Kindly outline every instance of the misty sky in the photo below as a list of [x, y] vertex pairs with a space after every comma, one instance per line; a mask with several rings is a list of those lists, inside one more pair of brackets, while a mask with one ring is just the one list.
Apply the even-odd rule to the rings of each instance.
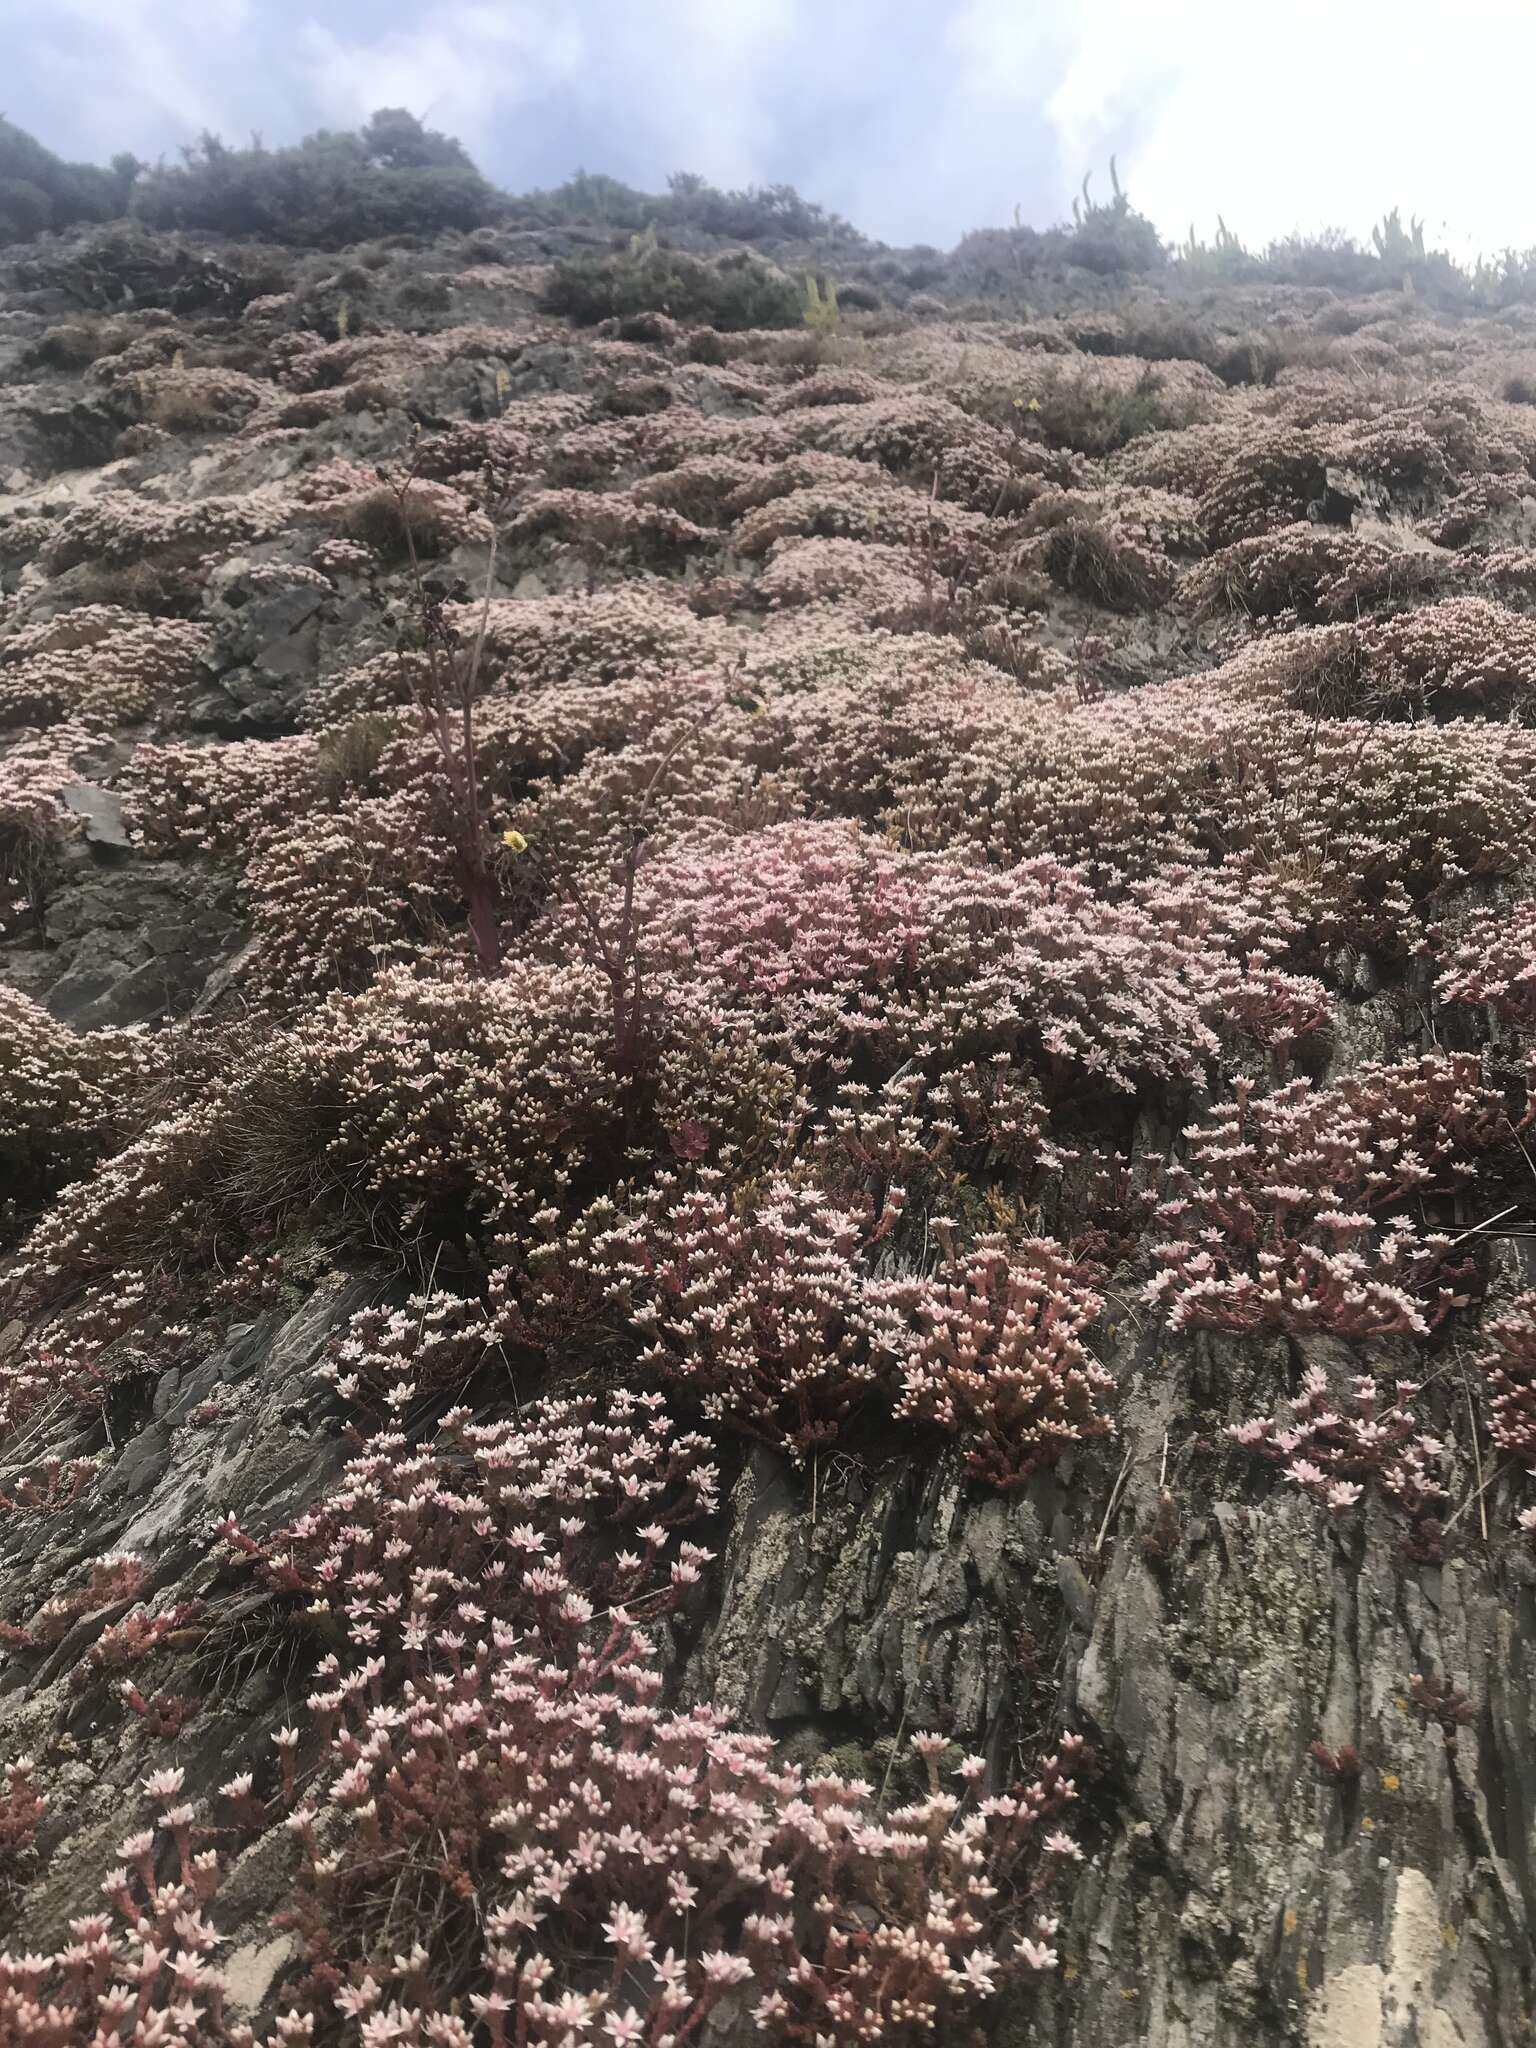
[[1219, 0], [764, 0], [32, 0], [0, 0], [0, 110], [64, 155], [102, 161], [124, 147], [152, 159], [208, 126], [234, 142], [257, 130], [274, 143], [322, 125], [351, 125], [381, 103], [403, 105], [462, 138], [491, 177], [512, 189], [556, 183], [580, 165], [658, 190], [672, 169], [694, 169], [724, 185], [787, 180], [887, 241], [950, 244], [969, 226], [1061, 218], [1086, 169], [1102, 194], [1112, 150], [1133, 198], [1168, 236], [1212, 232], [1218, 210], [1252, 247], [1296, 227], [1340, 226], [1362, 236], [1389, 205], [1425, 215], [1431, 239], [1462, 253], [1536, 244], [1536, 191], [1525, 174], [1526, 103], [1536, 64], [1534, 0], [1296, 0], [1259, 11]]

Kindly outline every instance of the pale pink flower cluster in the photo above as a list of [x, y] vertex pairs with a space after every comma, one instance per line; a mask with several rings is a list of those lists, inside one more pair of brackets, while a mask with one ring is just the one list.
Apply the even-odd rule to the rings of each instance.
[[1446, 1444], [1422, 1428], [1412, 1408], [1420, 1387], [1412, 1381], [1397, 1380], [1390, 1396], [1384, 1396], [1372, 1375], [1357, 1376], [1346, 1396], [1334, 1397], [1322, 1368], [1309, 1367], [1300, 1392], [1283, 1421], [1264, 1415], [1230, 1427], [1231, 1440], [1284, 1467], [1284, 1479], [1336, 1514], [1358, 1504], [1370, 1482], [1410, 1514], [1420, 1516], [1443, 1505], [1448, 1495], [1443, 1475]]
[[[0, 2040], [28, 2048], [78, 2048], [82, 2042], [137, 2048], [202, 2048], [211, 2041], [239, 2042], [225, 2009], [226, 1984], [213, 1959], [222, 1939], [206, 1913], [220, 1880], [218, 1853], [194, 1848], [193, 1807], [180, 1799], [184, 1771], [165, 1768], [144, 1779], [144, 1796], [161, 1809], [158, 1828], [132, 1833], [119, 1844], [120, 1863], [100, 1884], [109, 1909], [71, 1918], [68, 1942], [52, 1953], [0, 1954]], [[171, 1853], [175, 1874], [164, 1878], [157, 1869], [162, 1843]], [[279, 2032], [276, 2038], [298, 2043], [302, 2032]]]
[[1347, 619], [1373, 604], [1400, 596], [1435, 573], [1436, 565], [1417, 554], [1398, 554], [1343, 529], [1300, 520], [1233, 541], [1187, 571], [1180, 584], [1179, 602], [1197, 618], [1237, 615], [1285, 622]]
[[285, 519], [281, 502], [254, 496], [208, 496], [181, 504], [161, 503], [133, 492], [111, 491], [98, 494], [68, 513], [52, 535], [45, 555], [46, 565], [56, 573], [83, 562], [122, 564], [145, 561], [184, 565], [231, 543], [258, 540], [280, 529]]
[[212, 639], [207, 627], [193, 621], [147, 618], [112, 605], [85, 605], [11, 635], [0, 648], [0, 726], [73, 717], [91, 721], [136, 721], [152, 711], [172, 711], [177, 693], [198, 679]]
[[36, 1763], [29, 1756], [16, 1756], [4, 1765], [4, 1788], [0, 1792], [0, 1868], [15, 1864], [22, 1854], [33, 1847], [36, 1828], [47, 1808], [48, 1801], [35, 1784]]
[[416, 961], [437, 941], [457, 905], [452, 854], [432, 792], [417, 786], [386, 796], [348, 796], [329, 812], [317, 806], [288, 826], [264, 835], [247, 865], [245, 880], [258, 952], [252, 972], [260, 988], [286, 999], [366, 986], [384, 967]]
[[266, 829], [298, 819], [316, 805], [318, 747], [314, 737], [301, 735], [271, 740], [242, 740], [211, 748], [188, 742], [145, 742], [137, 748], [124, 783], [125, 812], [132, 828], [145, 845], [157, 852], [187, 854], [249, 848]]
[[1536, 597], [1536, 550], [1516, 543], [1508, 543], [1480, 552], [1470, 551], [1457, 556], [1457, 570], [1469, 579], [1479, 582], [1496, 596], [1508, 602], [1530, 604]]
[[1017, 444], [1007, 435], [935, 394], [912, 393], [853, 403], [829, 404], [781, 415], [776, 425], [794, 420], [797, 446], [871, 462], [922, 487], [930, 487], [936, 473], [941, 476], [943, 496], [959, 504], [990, 513], [1017, 473]]
[[1043, 856], [1008, 870], [985, 866], [964, 852], [906, 855], [843, 824], [795, 824], [735, 836], [705, 835], [643, 874], [647, 932], [661, 964], [680, 976], [679, 1001], [704, 1000], [750, 1017], [758, 1041], [782, 1050], [799, 1065], [873, 1052], [893, 1068], [910, 1058], [942, 1058], [946, 1065], [1031, 1049], [1053, 1066], [1080, 1068], [1129, 1093], [1147, 1075], [1194, 1077], [1221, 1052], [1223, 1030], [1276, 1045], [1316, 1030], [1326, 1012], [1320, 985], [1266, 969], [1259, 931], [1249, 924], [1239, 945], [1224, 945], [1220, 911], [1146, 889], [1136, 907], [1120, 907], [1094, 889], [1087, 875]]
[[[1039, 1239], [1012, 1246], [990, 1237], [961, 1252], [944, 1217], [931, 1223], [947, 1252], [934, 1275], [902, 1280], [877, 1278], [868, 1252], [899, 1220], [905, 1189], [888, 1183], [881, 1215], [872, 1221], [802, 1179], [782, 1177], [755, 1191], [750, 1204], [733, 1201], [723, 1176], [703, 1169], [690, 1187], [660, 1181], [641, 1212], [606, 1222], [601, 1212], [538, 1261], [546, 1302], [532, 1307], [535, 1342], [542, 1316], [567, 1311], [572, 1280], [590, 1287], [649, 1342], [641, 1362], [690, 1392], [707, 1417], [765, 1440], [801, 1461], [836, 1442], [853, 1420], [892, 1419], [934, 1427], [955, 1439], [976, 1477], [1009, 1488], [1070, 1445], [1109, 1433], [1102, 1405], [1114, 1384], [1084, 1341], [1103, 1304], [1082, 1269], [1055, 1243]], [[513, 1313], [508, 1334], [522, 1334], [522, 1314]]]
[[142, 1558], [132, 1553], [108, 1554], [95, 1560], [81, 1585], [53, 1595], [41, 1605], [23, 1629], [6, 1628], [6, 1640], [16, 1647], [54, 1644], [61, 1640], [80, 1616], [123, 1602], [136, 1599], [146, 1586], [149, 1575]]
[[752, 589], [756, 600], [771, 606], [849, 606], [876, 625], [900, 621], [914, 612], [924, 600], [924, 582], [912, 548], [845, 539], [793, 537], [772, 542], [767, 560]]
[[[31, 1300], [52, 1301], [79, 1284], [131, 1274], [154, 1285], [162, 1252], [269, 1238], [328, 1187], [345, 1210], [355, 1203], [376, 1212], [375, 1230], [410, 1233], [422, 1213], [457, 1205], [493, 1238], [500, 1231], [515, 1245], [588, 1157], [605, 1157], [617, 1127], [616, 1085], [599, 976], [581, 964], [563, 967], [528, 966], [513, 982], [387, 969], [357, 997], [337, 996], [291, 1029], [276, 1024], [243, 1048], [241, 1064], [208, 1074], [187, 1103], [148, 1128], [58, 1202], [27, 1239], [13, 1281]], [[262, 1188], [263, 1213], [253, 1220], [249, 1201], [253, 1186]], [[265, 1154], [275, 1114], [284, 1146]]]
[[229, 432], [241, 426], [255, 426], [263, 413], [273, 410], [277, 401], [272, 383], [225, 367], [171, 366], [132, 370], [112, 380], [116, 389], [134, 406], [143, 420], [175, 432], [188, 427], [201, 432]]
[[758, 472], [733, 493], [732, 504], [746, 507], [731, 529], [729, 543], [741, 556], [765, 555], [778, 542], [796, 539], [833, 538], [911, 545], [939, 535], [949, 538], [980, 533], [984, 517], [900, 482], [860, 461], [823, 454], [807, 454]]
[[[771, 1743], [710, 1708], [667, 1709], [654, 1638], [698, 1583], [710, 1554], [675, 1532], [715, 1508], [717, 1477], [706, 1438], [678, 1432], [657, 1397], [619, 1392], [607, 1400], [552, 1401], [488, 1424], [450, 1413], [439, 1449], [419, 1449], [388, 1429], [358, 1453], [334, 1493], [282, 1534], [260, 1542], [231, 1524], [229, 1539], [273, 1585], [333, 1611], [345, 1633], [307, 1704], [313, 1728], [278, 1734], [284, 1792], [263, 1802], [249, 1773], [223, 1788], [241, 1826], [285, 1825], [301, 1848], [296, 1924], [325, 1931], [346, 1977], [334, 2000], [341, 2013], [407, 2043], [470, 2040], [443, 2009], [442, 1958], [430, 1947], [393, 1955], [374, 1938], [379, 1860], [423, 1859], [436, 1884], [474, 1898], [483, 1938], [467, 1984], [470, 2007], [494, 2043], [687, 2038], [722, 2001], [771, 2030], [788, 2025], [838, 2044], [925, 2034], [1000, 1988], [1007, 1975], [1054, 1968], [1057, 1919], [1038, 1912], [1021, 1940], [1003, 1935], [1002, 1903], [1027, 1897], [1080, 1852], [1055, 1823], [1074, 1800], [1084, 1745], [1068, 1737], [1027, 1785], [983, 1798], [980, 1759], [964, 1760], [955, 1792], [941, 1785], [942, 1738], [918, 1737], [927, 1792], [886, 1810], [868, 1785], [775, 1763]], [[321, 1776], [300, 1790], [295, 1761], [319, 1741]], [[417, 1394], [408, 1377], [393, 1395], [402, 1410]]]
[[1191, 865], [1267, 904], [1311, 948], [1363, 937], [1392, 950], [1415, 938], [1425, 902], [1476, 875], [1514, 872], [1536, 822], [1536, 734], [1468, 719], [1436, 727], [1329, 718], [1279, 708], [1275, 684], [1288, 682], [1286, 657], [1261, 646], [1216, 672], [1070, 706], [1002, 690], [979, 662], [937, 697], [897, 685], [897, 671], [848, 688], [831, 667], [819, 687], [767, 708], [760, 734], [825, 802], [878, 819], [907, 844], [938, 849], [968, 843], [1002, 864], [1040, 853], [1083, 862], [1110, 882]]
[[690, 552], [714, 547], [716, 537], [675, 509], [623, 491], [597, 492], [568, 487], [534, 490], [525, 496], [506, 530], [513, 541], [551, 535], [570, 543], [640, 562], [675, 563], [686, 560]]
[[1536, 667], [1536, 622], [1480, 596], [1457, 596], [1409, 610], [1394, 617], [1361, 625], [1359, 637], [1367, 690], [1374, 699], [1408, 710], [1429, 709], [1463, 714], [1470, 709], [1528, 712]]
[[[1510, 514], [1518, 518], [1524, 479], [1489, 471], [1465, 481], [1431, 516], [1419, 522], [1418, 532], [1439, 547], [1466, 548], [1495, 531]], [[1477, 556], [1468, 558], [1468, 568], [1473, 570]]]
[[[1488, 1388], [1490, 1433], [1499, 1447], [1528, 1462], [1528, 1469], [1536, 1473], [1536, 1293], [1522, 1293], [1487, 1329], [1488, 1347], [1481, 1361]], [[1526, 1528], [1536, 1528], [1536, 1510], [1526, 1510], [1521, 1522]]]
[[155, 1071], [160, 1051], [147, 1035], [115, 1028], [80, 1034], [58, 1023], [34, 999], [0, 985], [0, 1160], [7, 1199], [23, 1203], [85, 1168], [99, 1151], [108, 1148], [128, 1122], [133, 1092]]
[[81, 723], [67, 721], [51, 725], [45, 732], [25, 729], [7, 736], [0, 751], [0, 933], [43, 895], [42, 880], [50, 854], [68, 826], [62, 792], [79, 777], [78, 759], [99, 742], [99, 736]]
[[[676, 585], [660, 578], [633, 578], [617, 588], [588, 598], [494, 599], [489, 607], [485, 644], [493, 677], [500, 668], [515, 676], [520, 688], [536, 682], [612, 682], [632, 675], [641, 664], [665, 654], [672, 667], [684, 668], [692, 661], [708, 661], [716, 644], [715, 636], [694, 618]], [[481, 606], [466, 603], [452, 614], [464, 639], [472, 639], [480, 628]]]
[[1536, 898], [1527, 897], [1508, 907], [1482, 909], [1460, 925], [1439, 935], [1440, 972], [1436, 982], [1436, 994], [1447, 1003], [1485, 1005], [1521, 1033], [1536, 1030]]
[[1426, 1206], [1468, 1185], [1482, 1155], [1508, 1140], [1501, 1099], [1470, 1055], [1431, 1055], [1393, 1065], [1365, 1066], [1326, 1090], [1301, 1079], [1264, 1096], [1242, 1080], [1208, 1123], [1186, 1132], [1189, 1164], [1170, 1169], [1174, 1195], [1158, 1210], [1158, 1222], [1178, 1234], [1153, 1248], [1161, 1269], [1147, 1288], [1148, 1299], [1168, 1307], [1175, 1327], [1323, 1331], [1354, 1338], [1425, 1333], [1465, 1299], [1451, 1255], [1453, 1236], [1425, 1225]]
[[1321, 495], [1324, 463], [1323, 440], [1316, 432], [1288, 425], [1277, 425], [1267, 433], [1246, 435], [1240, 448], [1230, 455], [1198, 497], [1198, 520], [1210, 547], [1217, 548], [1302, 521], [1310, 501]]

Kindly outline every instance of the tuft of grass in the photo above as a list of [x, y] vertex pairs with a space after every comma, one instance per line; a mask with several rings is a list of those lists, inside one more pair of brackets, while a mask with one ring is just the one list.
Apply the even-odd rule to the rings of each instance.
[[1101, 524], [1073, 517], [1053, 528], [1042, 553], [1045, 567], [1054, 582], [1073, 594], [1115, 612], [1130, 614], [1159, 609], [1170, 597], [1175, 582], [1173, 568], [1141, 548], [1124, 543]]

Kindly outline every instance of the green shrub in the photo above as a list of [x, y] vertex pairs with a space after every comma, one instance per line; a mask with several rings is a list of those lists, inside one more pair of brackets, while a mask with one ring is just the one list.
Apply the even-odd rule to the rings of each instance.
[[320, 131], [293, 147], [269, 150], [259, 144], [233, 150], [209, 133], [185, 151], [182, 165], [157, 168], [142, 181], [134, 198], [133, 213], [154, 227], [192, 229], [304, 246], [339, 248], [359, 241], [400, 234], [434, 235], [446, 229], [471, 229], [488, 223], [501, 203], [456, 141], [426, 129], [405, 111], [385, 109], [357, 133]]
[[[1012, 299], [1036, 275], [1070, 266], [1104, 275], [1127, 275], [1159, 269], [1168, 255], [1152, 223], [1132, 206], [1118, 182], [1115, 161], [1110, 159], [1114, 198], [1100, 205], [1089, 197], [1089, 179], [1085, 177], [1081, 196], [1073, 200], [1073, 224], [1041, 230], [1023, 223], [1017, 208], [1011, 227], [978, 229], [964, 235], [949, 256], [933, 266], [913, 265], [903, 280], [914, 291], [940, 287], [953, 296]], [[938, 253], [912, 250], [913, 257]]]
[[42, 244], [14, 265], [15, 282], [23, 289], [56, 291], [78, 308], [99, 310], [158, 309], [185, 315], [236, 313], [255, 297], [282, 290], [289, 278], [284, 251], [248, 246], [237, 259], [227, 250], [218, 257], [191, 247], [174, 236], [152, 233], [136, 221], [119, 220], [65, 241]]
[[909, 266], [902, 280], [911, 291], [927, 291], [939, 286], [960, 294], [1008, 298], [1042, 267], [1063, 261], [1066, 237], [1058, 230], [1043, 232], [1018, 223], [1010, 228], [978, 229], [964, 235], [948, 259], [937, 265], [918, 263]]
[[1325, 288], [1344, 293], [1364, 292], [1380, 288], [1383, 282], [1380, 261], [1339, 230], [1327, 230], [1312, 236], [1294, 234], [1271, 244], [1262, 260], [1264, 275], [1278, 282]]
[[1100, 457], [1119, 449], [1136, 437], [1181, 423], [1163, 396], [1163, 381], [1157, 372], [1149, 366], [1129, 389], [1097, 374], [1066, 374], [1041, 378], [1036, 411], [1031, 415], [1047, 445]]
[[440, 276], [421, 278], [408, 279], [399, 287], [398, 300], [402, 308], [408, 311], [420, 313], [444, 312], [452, 307], [452, 291], [448, 280]]
[[79, 370], [106, 352], [101, 324], [88, 320], [62, 322], [46, 328], [28, 351], [25, 360], [29, 366]]
[[1043, 567], [1058, 586], [1093, 603], [1122, 614], [1156, 610], [1170, 598], [1175, 580], [1170, 563], [1146, 549], [1118, 536], [1094, 520], [1073, 518], [1053, 528], [1043, 551]]
[[126, 209], [128, 193], [141, 167], [130, 154], [116, 157], [110, 170], [64, 161], [10, 121], [0, 115], [0, 242], [30, 239], [38, 233], [84, 222], [101, 222], [120, 216]]
[[1536, 248], [1522, 251], [1507, 249], [1495, 260], [1479, 259], [1471, 281], [1473, 292], [1479, 303], [1497, 307], [1536, 300]]
[[669, 180], [669, 195], [662, 215], [670, 224], [687, 225], [728, 239], [761, 241], [786, 240], [865, 240], [845, 221], [804, 198], [791, 185], [779, 184], [736, 191], [721, 190], [694, 173], [675, 173]]
[[0, 177], [0, 241], [8, 242], [28, 240], [45, 231], [53, 224], [52, 209], [46, 193], [30, 181], [11, 177]]
[[1114, 198], [1100, 205], [1089, 197], [1089, 176], [1084, 177], [1081, 198], [1073, 201], [1073, 230], [1066, 244], [1066, 261], [1100, 275], [1147, 272], [1166, 262], [1166, 250], [1152, 222], [1132, 207], [1118, 180], [1115, 158], [1111, 157], [1109, 166]]
[[579, 169], [559, 187], [547, 192], [537, 191], [524, 196], [521, 205], [569, 220], [589, 221], [597, 225], [634, 230], [642, 229], [654, 218], [663, 201], [606, 175]]
[[802, 197], [792, 186], [781, 184], [735, 191], [722, 190], [695, 173], [674, 173], [666, 194], [649, 194], [603, 174], [580, 170], [552, 191], [530, 193], [516, 202], [519, 208], [636, 232], [647, 227], [685, 227], [737, 241], [830, 240], [858, 243], [865, 239], [843, 219]]
[[1208, 245], [1199, 239], [1192, 222], [1187, 241], [1177, 246], [1176, 256], [1180, 271], [1185, 275], [1205, 281], [1235, 281], [1257, 275], [1260, 262], [1246, 250], [1239, 237], [1228, 228], [1222, 216], [1218, 214], [1214, 244]]
[[583, 255], [557, 265], [544, 299], [545, 309], [584, 324], [651, 311], [662, 312], [681, 322], [729, 331], [800, 326], [805, 306], [802, 291], [793, 281], [750, 252], [742, 251], [709, 262], [666, 246], [650, 234], [636, 237], [625, 250], [604, 255]]

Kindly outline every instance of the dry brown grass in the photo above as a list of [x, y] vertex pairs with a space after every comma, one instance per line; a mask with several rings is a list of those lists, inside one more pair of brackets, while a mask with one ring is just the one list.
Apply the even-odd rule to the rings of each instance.
[[1097, 522], [1074, 517], [1053, 528], [1043, 550], [1043, 564], [1054, 582], [1070, 593], [1112, 611], [1128, 614], [1156, 610], [1168, 601], [1175, 584], [1174, 568], [1148, 551], [1118, 539], [1112, 531]]

